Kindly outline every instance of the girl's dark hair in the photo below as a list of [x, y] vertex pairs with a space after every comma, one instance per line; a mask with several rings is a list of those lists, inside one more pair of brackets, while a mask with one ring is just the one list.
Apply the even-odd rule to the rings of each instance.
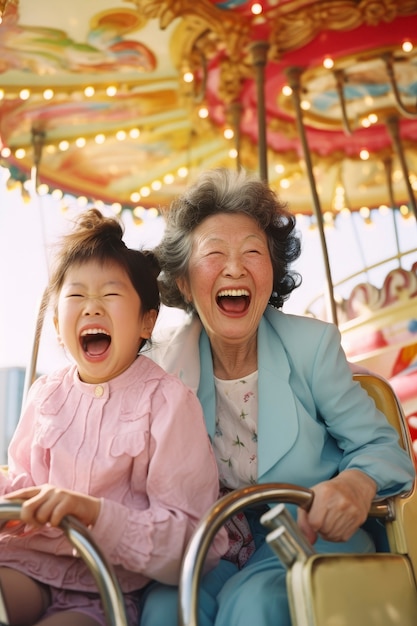
[[62, 287], [67, 272], [74, 265], [80, 265], [92, 260], [105, 264], [110, 261], [116, 262], [126, 271], [141, 301], [143, 313], [153, 309], [159, 312], [160, 300], [157, 278], [160, 270], [158, 260], [152, 251], [141, 251], [128, 248], [122, 239], [124, 232], [122, 224], [115, 218], [103, 216], [98, 209], [92, 208], [82, 213], [75, 222], [75, 227], [73, 231], [63, 237], [50, 280], [48, 290], [49, 300], [55, 301]]
[[220, 168], [205, 172], [199, 178], [184, 194], [175, 200], [165, 215], [166, 226], [163, 238], [155, 250], [161, 267], [161, 274], [159, 279], [162, 302], [166, 305], [192, 311], [192, 304], [186, 302], [177, 285], [177, 280], [187, 276], [189, 261], [192, 249], [192, 232], [205, 218], [220, 213], [229, 214], [243, 214], [252, 218], [265, 233], [267, 237], [273, 270], [273, 289], [269, 303], [280, 309], [293, 290], [301, 284], [301, 277], [297, 272], [290, 270], [290, 264], [299, 257], [301, 249], [300, 239], [295, 231], [295, 216], [288, 211], [286, 204], [282, 203], [267, 183], [243, 170], [237, 171]]

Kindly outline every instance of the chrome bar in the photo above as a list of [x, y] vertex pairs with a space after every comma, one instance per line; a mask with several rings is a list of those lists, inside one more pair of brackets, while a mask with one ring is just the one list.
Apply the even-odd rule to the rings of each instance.
[[388, 499], [386, 500], [376, 500], [372, 502], [369, 513], [369, 517], [381, 519], [385, 521], [391, 521], [395, 520], [395, 512], [392, 500]]
[[305, 556], [294, 539], [285, 526], [280, 526], [271, 531], [266, 537], [266, 541], [275, 553], [279, 560], [289, 569], [296, 561], [303, 562], [306, 560]]
[[217, 532], [229, 518], [246, 507], [275, 502], [285, 502], [294, 504], [308, 510], [313, 502], [313, 492], [308, 489], [285, 483], [265, 483], [267, 484], [254, 485], [233, 491], [220, 499], [212, 506], [196, 528], [185, 552], [179, 584], [179, 626], [197, 626], [198, 622], [197, 612], [198, 602], [198, 592], [204, 561], [209, 548]]
[[[287, 483], [266, 483], [243, 488], [232, 492], [221, 498], [212, 506], [196, 528], [190, 540], [184, 556], [179, 585], [179, 626], [198, 626], [198, 593], [205, 557], [216, 534], [229, 518], [246, 507], [277, 502], [293, 504], [308, 511], [312, 505], [314, 494], [312, 490]], [[395, 518], [393, 510], [389, 500], [380, 500], [372, 503], [369, 516], [391, 520]], [[284, 558], [291, 559], [293, 546], [287, 541], [287, 537], [283, 537], [283, 548]]]
[[[87, 528], [73, 516], [66, 516], [61, 523], [61, 527], [70, 542], [80, 555], [89, 569], [97, 585], [101, 598], [108, 626], [128, 626], [125, 610], [123, 596], [118, 581], [111, 565], [106, 560], [102, 552], [95, 542]], [[16, 520], [20, 519], [21, 502], [1, 502], [0, 507], [0, 527], [3, 520]]]
[[[313, 555], [315, 551], [313, 547], [310, 543], [304, 536], [296, 522], [284, 504], [280, 503], [261, 516], [260, 522], [266, 527], [273, 531], [282, 527], [286, 528], [286, 534], [285, 539], [286, 543], [290, 542], [293, 544], [297, 560], [301, 560], [305, 561], [308, 557]], [[274, 538], [278, 535], [275, 533]], [[269, 534], [266, 541], [268, 541]]]

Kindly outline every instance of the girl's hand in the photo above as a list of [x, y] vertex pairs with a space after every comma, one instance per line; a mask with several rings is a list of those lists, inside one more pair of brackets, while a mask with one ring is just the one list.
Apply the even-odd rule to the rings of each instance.
[[308, 513], [302, 509], [298, 509], [298, 523], [306, 538], [313, 544], [319, 536], [326, 540], [335, 542], [347, 541], [366, 520], [370, 509], [371, 503], [376, 493], [376, 482], [361, 471], [352, 469], [343, 471], [331, 480], [320, 483], [313, 488], [314, 496], [312, 507]]
[[65, 489], [61, 489], [52, 485], [44, 484], [44, 485], [25, 488], [17, 490], [4, 496], [5, 499], [22, 501], [21, 516], [21, 520], [28, 525], [38, 527], [48, 524], [52, 526], [59, 526], [63, 518], [67, 515], [72, 515], [86, 526], [94, 525], [99, 514], [100, 508], [100, 499], [76, 492]]

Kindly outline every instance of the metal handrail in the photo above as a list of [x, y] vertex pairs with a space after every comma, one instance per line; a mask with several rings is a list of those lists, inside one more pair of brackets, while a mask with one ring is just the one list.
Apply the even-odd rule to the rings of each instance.
[[179, 626], [197, 626], [198, 622], [197, 614], [198, 592], [204, 561], [209, 548], [216, 534], [226, 521], [236, 513], [249, 506], [274, 502], [285, 502], [295, 504], [307, 510], [311, 507], [314, 495], [311, 490], [289, 484], [270, 483], [259, 485], [254, 485], [234, 491], [222, 497], [212, 506], [196, 528], [187, 547], [183, 561], [179, 587]]
[[[196, 528], [188, 544], [183, 560], [179, 586], [179, 604], [178, 608], [179, 626], [198, 626], [198, 593], [205, 557], [216, 534], [228, 519], [246, 507], [274, 503], [286, 503], [298, 506], [308, 511], [312, 504], [314, 496], [313, 490], [287, 483], [264, 483], [235, 490], [219, 499], [209, 510]], [[389, 500], [377, 500], [372, 503], [369, 516], [390, 520], [394, 519], [394, 512]]]
[[[80, 555], [89, 569], [97, 585], [101, 598], [108, 626], [128, 626], [125, 610], [123, 595], [112, 567], [107, 561], [86, 527], [73, 516], [66, 516], [62, 521], [60, 526], [70, 542]], [[21, 502], [1, 502], [0, 507], [0, 520], [20, 520]]]

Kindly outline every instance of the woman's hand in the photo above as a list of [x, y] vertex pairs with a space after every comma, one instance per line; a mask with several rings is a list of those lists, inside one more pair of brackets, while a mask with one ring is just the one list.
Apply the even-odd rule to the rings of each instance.
[[335, 542], [348, 540], [365, 521], [368, 515], [372, 500], [375, 496], [377, 487], [375, 481], [361, 471], [353, 469], [343, 471], [331, 480], [320, 483], [313, 487], [314, 497], [313, 503], [309, 513], [299, 508], [298, 515], [298, 525], [308, 540], [313, 544], [319, 536], [326, 540]]
[[28, 525], [38, 527], [48, 524], [52, 526], [59, 526], [63, 518], [67, 515], [72, 515], [86, 526], [92, 525], [96, 522], [100, 509], [100, 499], [76, 492], [65, 489], [61, 489], [52, 485], [44, 484], [44, 485], [25, 488], [17, 490], [4, 496], [5, 499], [12, 500], [22, 500], [21, 520]]

